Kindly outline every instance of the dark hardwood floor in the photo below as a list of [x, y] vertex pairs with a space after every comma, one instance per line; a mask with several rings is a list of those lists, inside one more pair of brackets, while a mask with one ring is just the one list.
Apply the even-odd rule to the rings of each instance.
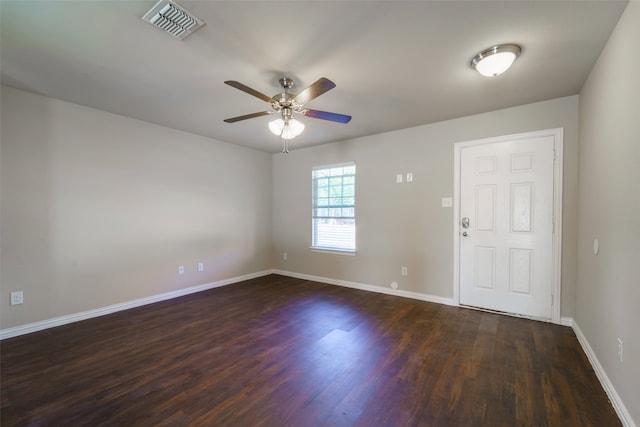
[[571, 328], [272, 275], [184, 297], [1, 341], [1, 426], [17, 426], [462, 426], [612, 426], [621, 425]]

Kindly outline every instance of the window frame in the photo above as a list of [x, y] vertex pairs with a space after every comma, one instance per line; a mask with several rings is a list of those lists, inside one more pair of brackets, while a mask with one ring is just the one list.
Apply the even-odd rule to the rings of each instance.
[[[355, 255], [357, 250], [356, 217], [356, 202], [355, 198], [356, 174], [356, 161], [350, 161], [341, 163], [313, 166], [311, 176], [312, 180], [311, 233], [311, 244], [310, 248], [313, 252], [334, 253], [344, 255]], [[353, 221], [353, 232], [352, 247], [330, 246], [318, 244], [318, 239], [317, 220], [322, 218], [327, 219], [349, 219]], [[319, 180], [325, 178], [329, 179], [332, 177], [342, 177], [340, 197], [341, 201], [338, 205], [331, 205], [329, 201], [331, 197], [329, 193], [321, 198], [328, 199], [327, 204], [319, 205], [318, 202], [319, 198], [317, 193]], [[344, 177], [352, 177], [353, 182], [346, 185], [353, 186], [352, 196], [344, 196]], [[326, 210], [340, 209], [341, 216], [334, 215], [318, 216], [318, 209], [324, 209], [317, 206], [323, 206]], [[347, 167], [353, 167], [353, 174], [347, 174], [343, 173], [338, 175], [332, 175], [331, 170], [343, 168]], [[329, 175], [321, 177], [316, 177], [317, 171], [328, 171]], [[354, 213], [343, 217], [344, 209], [350, 210]], [[352, 199], [352, 204], [345, 204], [345, 199]], [[331, 184], [326, 187], [330, 188]]]

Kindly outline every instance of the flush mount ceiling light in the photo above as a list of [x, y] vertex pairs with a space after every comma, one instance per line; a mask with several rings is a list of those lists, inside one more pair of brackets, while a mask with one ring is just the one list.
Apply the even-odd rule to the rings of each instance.
[[514, 44], [503, 44], [494, 46], [479, 53], [471, 59], [471, 67], [475, 69], [481, 74], [488, 77], [493, 77], [501, 74], [507, 70], [521, 53], [521, 47]]

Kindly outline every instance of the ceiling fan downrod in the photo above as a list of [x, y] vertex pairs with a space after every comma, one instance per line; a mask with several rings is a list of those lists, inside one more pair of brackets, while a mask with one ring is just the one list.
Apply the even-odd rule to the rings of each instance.
[[291, 79], [287, 77], [283, 77], [279, 79], [280, 86], [281, 85], [282, 86], [285, 91], [285, 92], [290, 89], [294, 86], [294, 81]]

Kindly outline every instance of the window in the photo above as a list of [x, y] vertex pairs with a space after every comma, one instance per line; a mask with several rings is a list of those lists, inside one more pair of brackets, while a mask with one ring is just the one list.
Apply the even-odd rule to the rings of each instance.
[[314, 167], [312, 173], [312, 249], [331, 250], [349, 252], [356, 252], [355, 225], [355, 179], [356, 167], [354, 162], [344, 164]]

